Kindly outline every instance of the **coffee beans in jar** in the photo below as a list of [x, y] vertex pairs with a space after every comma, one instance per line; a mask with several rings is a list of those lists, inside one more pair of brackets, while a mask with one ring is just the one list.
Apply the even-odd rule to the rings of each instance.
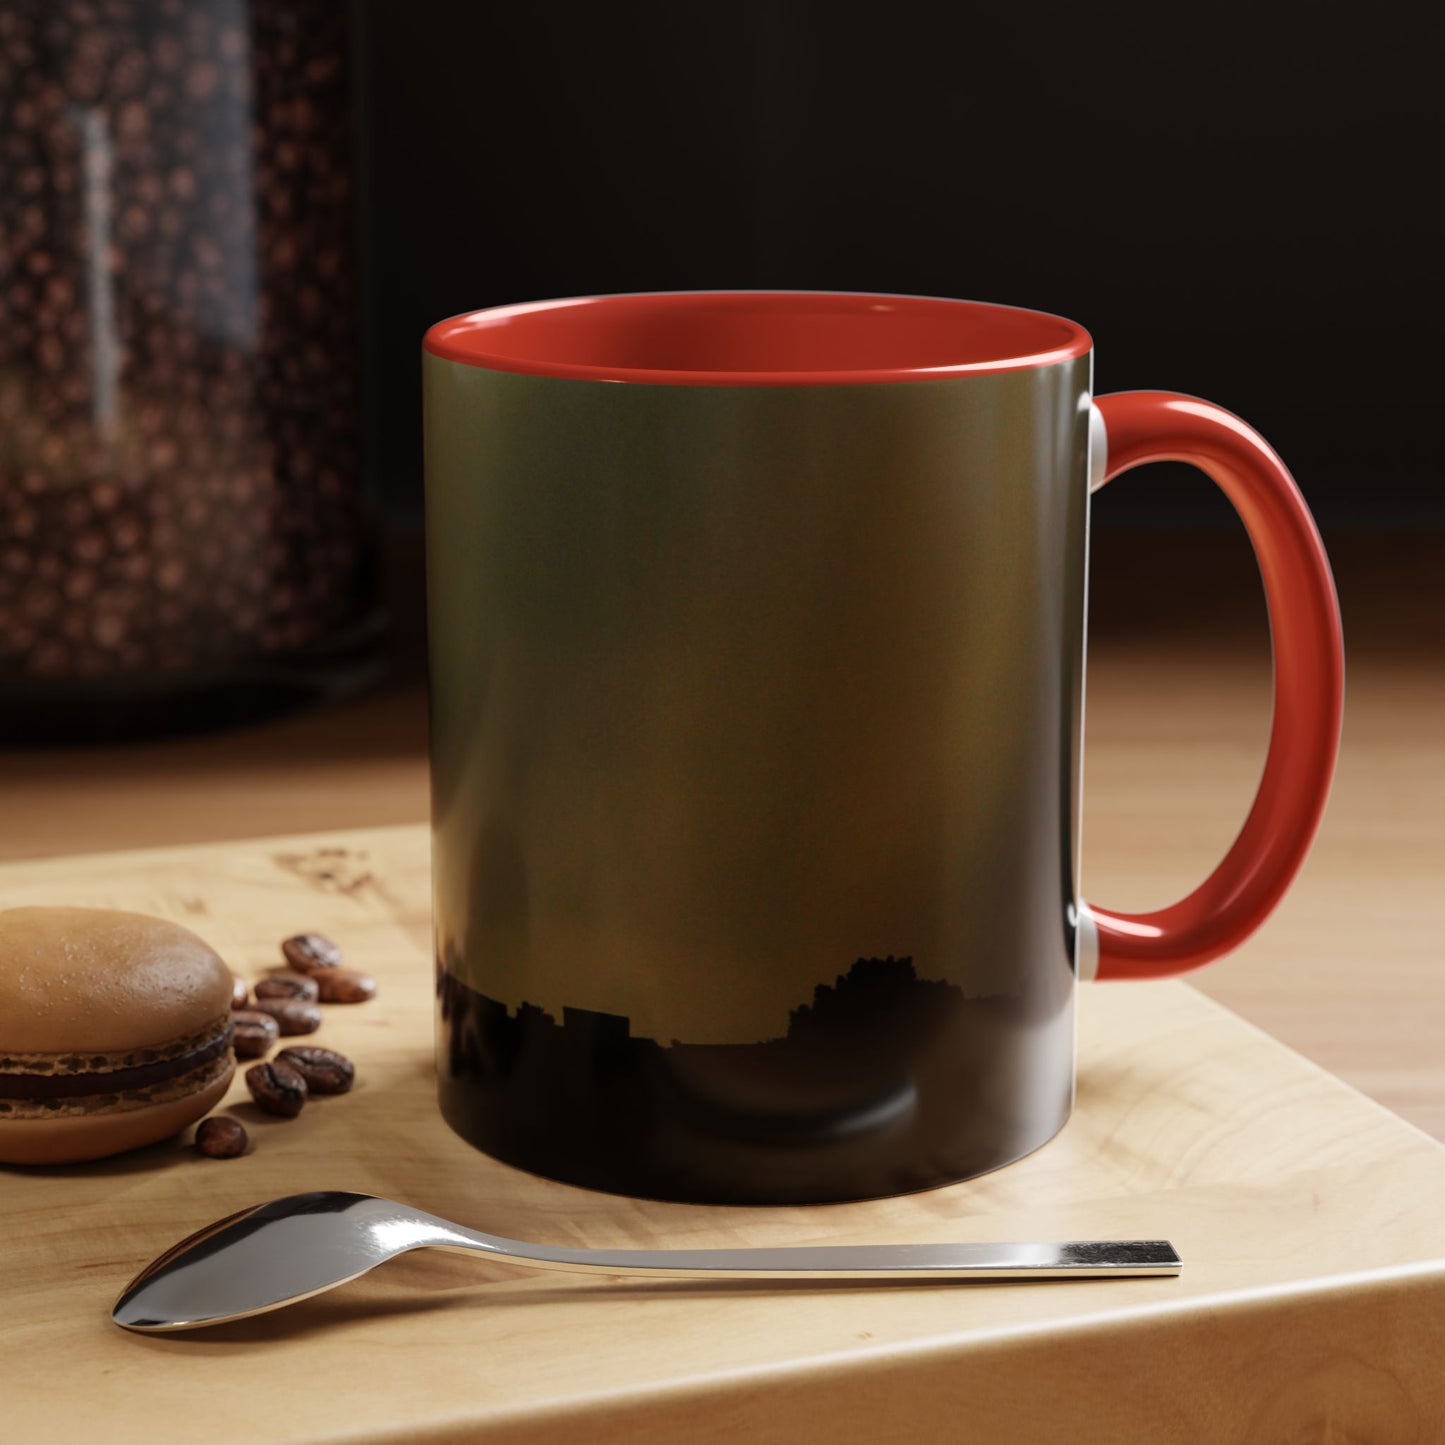
[[[359, 475], [356, 293], [345, 6], [326, 0], [238, 0], [225, 6], [169, 0], [60, 0], [0, 7], [0, 442], [0, 733], [19, 741], [205, 716], [203, 708], [165, 706], [166, 697], [226, 694], [226, 712], [327, 688], [369, 654], [377, 617], [369, 521]], [[105, 696], [105, 708], [76, 707], [87, 696]]]

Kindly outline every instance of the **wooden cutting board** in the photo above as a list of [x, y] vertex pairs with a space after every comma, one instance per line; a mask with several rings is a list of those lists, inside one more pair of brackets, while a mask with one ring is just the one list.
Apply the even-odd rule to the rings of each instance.
[[[231, 1100], [253, 1134], [253, 1152], [235, 1162], [201, 1160], [182, 1139], [91, 1166], [0, 1170], [0, 1436], [7, 1441], [241, 1445], [270, 1441], [549, 1441], [1068, 1442], [1072, 1445], [1338, 1441], [1423, 1445], [1445, 1438], [1445, 1148], [1181, 983], [1087, 986], [1082, 990], [1077, 1113], [1061, 1136], [1026, 1160], [972, 1183], [889, 1201], [813, 1208], [739, 1209], [662, 1204], [595, 1194], [531, 1177], [479, 1155], [446, 1130], [433, 1105], [427, 834], [404, 828], [7, 865], [0, 872], [0, 906], [59, 902], [150, 910], [193, 926], [249, 977], [277, 963], [280, 938], [305, 929], [329, 933], [382, 987], [374, 1003], [328, 1010], [320, 1041], [356, 1059], [360, 1081], [351, 1096], [314, 1101], [295, 1122], [256, 1115], [239, 1081]], [[118, 1290], [152, 1256], [209, 1220], [270, 1197], [320, 1187], [386, 1194], [492, 1232], [569, 1244], [686, 1246], [1167, 1236], [1186, 1260], [1179, 1279], [925, 1287], [725, 1288], [529, 1275], [439, 1254], [396, 1261], [360, 1282], [283, 1312], [192, 1334], [140, 1337], [117, 1330], [107, 1316]]]

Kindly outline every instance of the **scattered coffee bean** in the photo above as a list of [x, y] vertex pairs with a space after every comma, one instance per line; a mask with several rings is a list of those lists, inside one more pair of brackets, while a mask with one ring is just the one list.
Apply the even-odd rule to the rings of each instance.
[[330, 940], [318, 934], [302, 934], [287, 939], [281, 944], [282, 953], [292, 968], [302, 973], [311, 975], [340, 966], [343, 956], [341, 950]]
[[246, 1083], [257, 1105], [265, 1112], [284, 1117], [294, 1117], [300, 1113], [308, 1096], [308, 1086], [302, 1075], [286, 1063], [271, 1061], [253, 1065], [247, 1071], [245, 1077]]
[[249, 1009], [234, 1011], [232, 1017], [234, 1050], [238, 1058], [255, 1058], [264, 1056], [278, 1040], [281, 1031], [277, 1020], [265, 1012]]
[[353, 1063], [344, 1056], [334, 1051], [314, 1046], [293, 1046], [282, 1050], [277, 1056], [277, 1062], [285, 1062], [303, 1076], [311, 1093], [326, 1095], [342, 1094], [350, 1090], [354, 1081], [355, 1071]]
[[319, 995], [318, 985], [314, 979], [304, 974], [293, 972], [278, 972], [256, 982], [254, 991], [257, 998], [297, 999], [306, 1002], [317, 1002]]
[[195, 1137], [195, 1143], [199, 1152], [206, 1157], [222, 1159], [238, 1157], [245, 1152], [248, 1142], [247, 1132], [239, 1121], [229, 1116], [215, 1115], [206, 1119], [200, 1124]]
[[335, 968], [316, 975], [320, 1001], [324, 1003], [347, 1004], [363, 1002], [375, 997], [378, 988], [373, 977], [357, 971], [343, 968]]
[[282, 1036], [293, 1036], [313, 1033], [321, 1026], [322, 1018], [320, 1010], [314, 1003], [298, 998], [259, 997], [254, 1001], [253, 1009], [273, 1018]]
[[248, 986], [244, 980], [237, 976], [233, 975], [233, 984], [231, 1006], [232, 1010], [245, 1009], [249, 1002], [249, 991]]

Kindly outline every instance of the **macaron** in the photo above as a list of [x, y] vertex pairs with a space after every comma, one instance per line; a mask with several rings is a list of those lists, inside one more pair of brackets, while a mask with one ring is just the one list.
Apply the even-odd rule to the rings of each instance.
[[220, 957], [196, 934], [168, 920], [120, 911], [59, 907], [28, 907], [0, 911], [0, 1163], [59, 1164], [104, 1157], [163, 1140], [209, 1112], [223, 1096], [235, 1071], [231, 1026], [232, 974]]

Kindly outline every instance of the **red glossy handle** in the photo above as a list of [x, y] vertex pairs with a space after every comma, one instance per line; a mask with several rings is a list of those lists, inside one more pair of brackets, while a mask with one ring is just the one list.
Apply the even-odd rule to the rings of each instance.
[[1205, 964], [1239, 945], [1260, 926], [1287, 890], [1308, 852], [1325, 807], [1338, 749], [1343, 697], [1343, 654], [1339, 610], [1332, 575], [1317, 529], [1293, 478], [1263, 438], [1231, 413], [1199, 399], [1163, 392], [1135, 392], [1097, 398], [1109, 441], [1105, 481], [1147, 461], [1181, 460], [1199, 467], [1222, 488], [1242, 518], [1254, 547], [1264, 586], [1274, 651], [1274, 711], [1267, 757], [1259, 788], [1244, 826], [1223, 860], [1201, 886], [1175, 905], [1146, 915], [1117, 914], [1088, 905], [1099, 931], [1099, 979], [1154, 978], [1181, 973]]

